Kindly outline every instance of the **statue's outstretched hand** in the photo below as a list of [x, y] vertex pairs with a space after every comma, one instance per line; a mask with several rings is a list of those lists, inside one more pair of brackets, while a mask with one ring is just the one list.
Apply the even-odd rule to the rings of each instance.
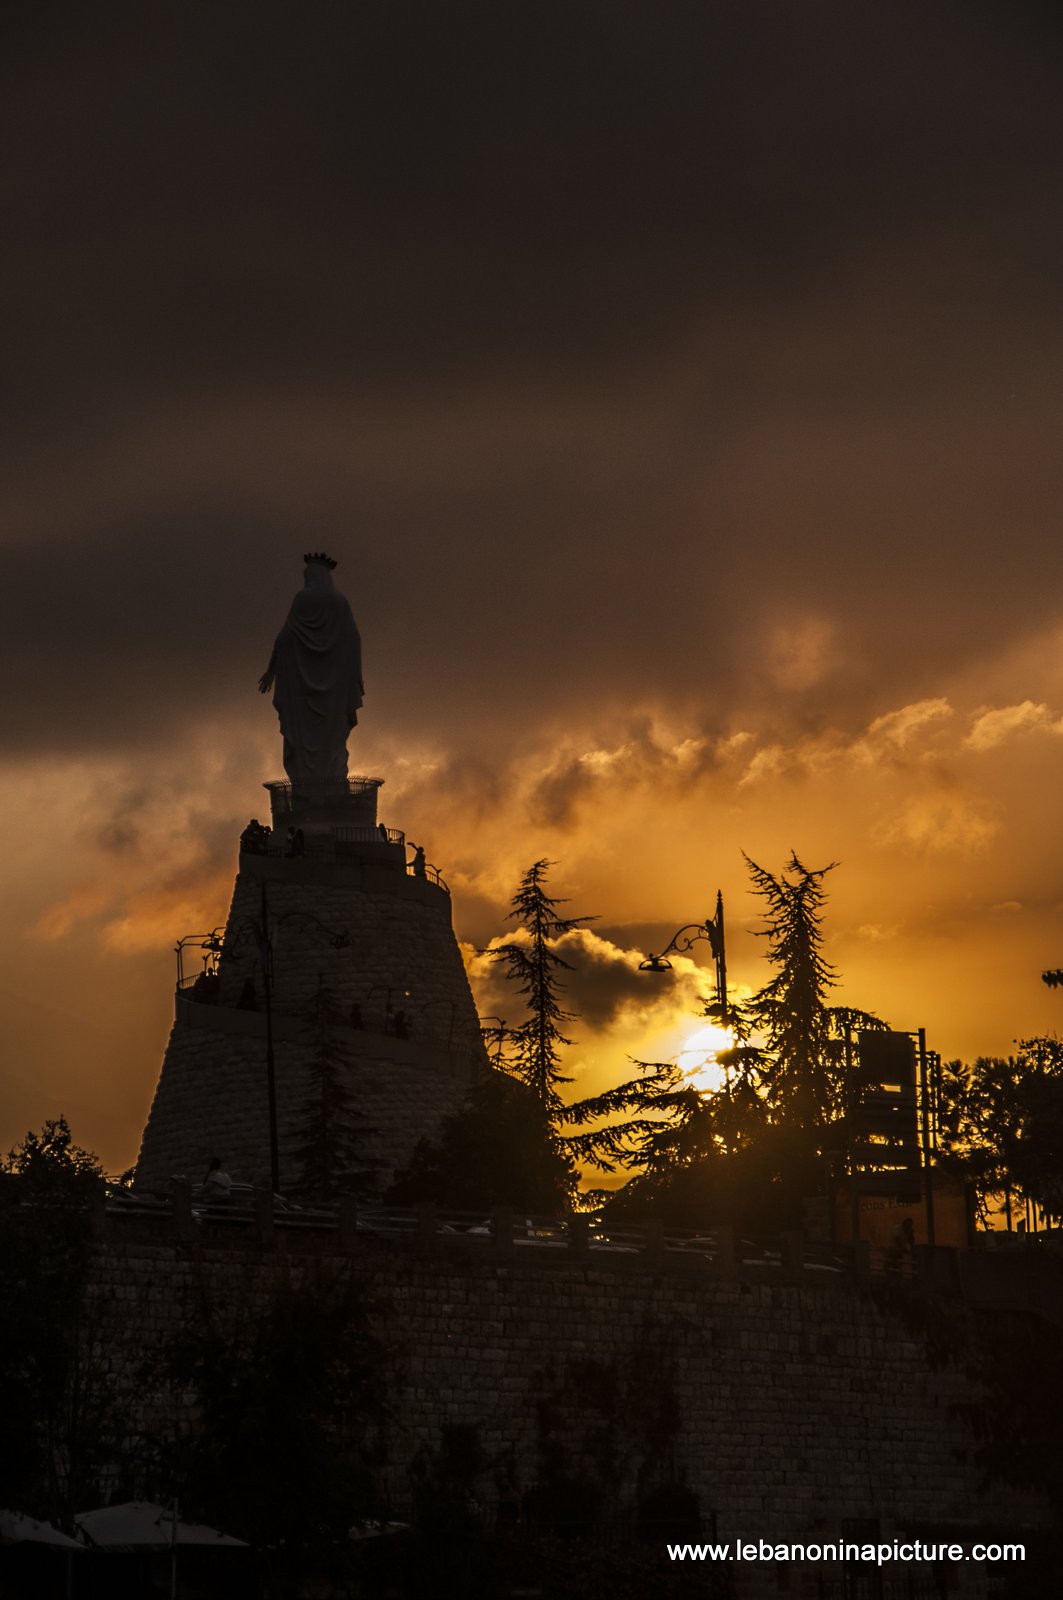
[[274, 677], [272, 672], [267, 671], [260, 679], [258, 685], [259, 691], [264, 694], [268, 692], [272, 685]]

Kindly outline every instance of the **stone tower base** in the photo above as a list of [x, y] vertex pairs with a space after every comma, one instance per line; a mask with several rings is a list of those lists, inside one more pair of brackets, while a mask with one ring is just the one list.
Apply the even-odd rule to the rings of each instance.
[[408, 870], [403, 835], [375, 823], [376, 780], [351, 780], [351, 822], [333, 795], [316, 816], [300, 806], [294, 831], [284, 785], [272, 785], [274, 832], [243, 839], [228, 921], [204, 972], [182, 980], [177, 991], [175, 1019], [139, 1155], [136, 1185], [144, 1190], [165, 1190], [175, 1175], [199, 1181], [215, 1155], [235, 1180], [269, 1186], [271, 1160], [266, 1048], [272, 1033], [281, 1190], [299, 1188], [308, 1127], [322, 1101], [322, 1060], [345, 1106], [344, 1140], [355, 1150], [362, 1177], [379, 1191], [407, 1162], [418, 1139], [435, 1133], [443, 1116], [462, 1105], [487, 1064], [479, 1023], [453, 931], [449, 891], [430, 869]]

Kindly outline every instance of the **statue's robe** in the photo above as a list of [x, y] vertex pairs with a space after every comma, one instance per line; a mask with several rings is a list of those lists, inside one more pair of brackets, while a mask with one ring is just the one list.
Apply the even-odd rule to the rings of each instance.
[[315, 565], [307, 569], [307, 586], [297, 594], [274, 648], [275, 685], [273, 703], [279, 715], [285, 769], [294, 788], [324, 779], [348, 776], [347, 739], [362, 704], [363, 690], [360, 637], [347, 600], [334, 586], [328, 569]]

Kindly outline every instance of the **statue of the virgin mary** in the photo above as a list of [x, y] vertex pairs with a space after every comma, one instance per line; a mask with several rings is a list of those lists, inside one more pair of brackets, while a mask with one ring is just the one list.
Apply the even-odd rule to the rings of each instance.
[[278, 713], [283, 741], [283, 765], [294, 790], [319, 789], [322, 780], [346, 778], [348, 771], [347, 739], [362, 703], [361, 641], [347, 598], [335, 587], [332, 574], [337, 562], [322, 552], [305, 555], [304, 587], [294, 598], [286, 621], [276, 639], [269, 665], [258, 686], [264, 694], [274, 685], [273, 703]]

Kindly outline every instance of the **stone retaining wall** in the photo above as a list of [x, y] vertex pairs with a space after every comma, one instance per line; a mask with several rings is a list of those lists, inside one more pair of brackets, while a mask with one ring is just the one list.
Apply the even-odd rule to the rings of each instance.
[[[153, 1241], [151, 1228], [111, 1223], [97, 1250], [92, 1289], [98, 1313], [98, 1349], [130, 1396], [131, 1414], [161, 1401], [136, 1389], [135, 1372], [188, 1320], [216, 1314], [237, 1326], [263, 1309], [274, 1285], [355, 1271], [365, 1283], [376, 1332], [392, 1356], [388, 1390], [387, 1477], [395, 1516], [409, 1511], [409, 1465], [418, 1451], [435, 1452], [447, 1424], [474, 1429], [488, 1461], [476, 1494], [484, 1505], [541, 1483], [548, 1454], [588, 1481], [608, 1482], [635, 1509], [640, 1486], [664, 1476], [688, 1483], [717, 1539], [828, 1541], [859, 1523], [876, 1525], [882, 1538], [948, 1530], [981, 1539], [1002, 1529], [1010, 1539], [1045, 1520], [1038, 1504], [998, 1489], [983, 1497], [963, 1408], [979, 1398], [969, 1378], [952, 1365], [931, 1366], [921, 1338], [849, 1281], [763, 1283], [701, 1271], [657, 1273], [637, 1261], [555, 1255], [546, 1250], [466, 1251], [385, 1239], [342, 1248], [334, 1236], [278, 1235], [272, 1247], [199, 1235], [187, 1243]], [[736, 1597], [776, 1595], [778, 1567], [734, 1568]], [[949, 1596], [983, 1596], [990, 1569], [974, 1565], [959, 1570]], [[793, 1568], [786, 1593], [816, 1595], [813, 1569]]]

